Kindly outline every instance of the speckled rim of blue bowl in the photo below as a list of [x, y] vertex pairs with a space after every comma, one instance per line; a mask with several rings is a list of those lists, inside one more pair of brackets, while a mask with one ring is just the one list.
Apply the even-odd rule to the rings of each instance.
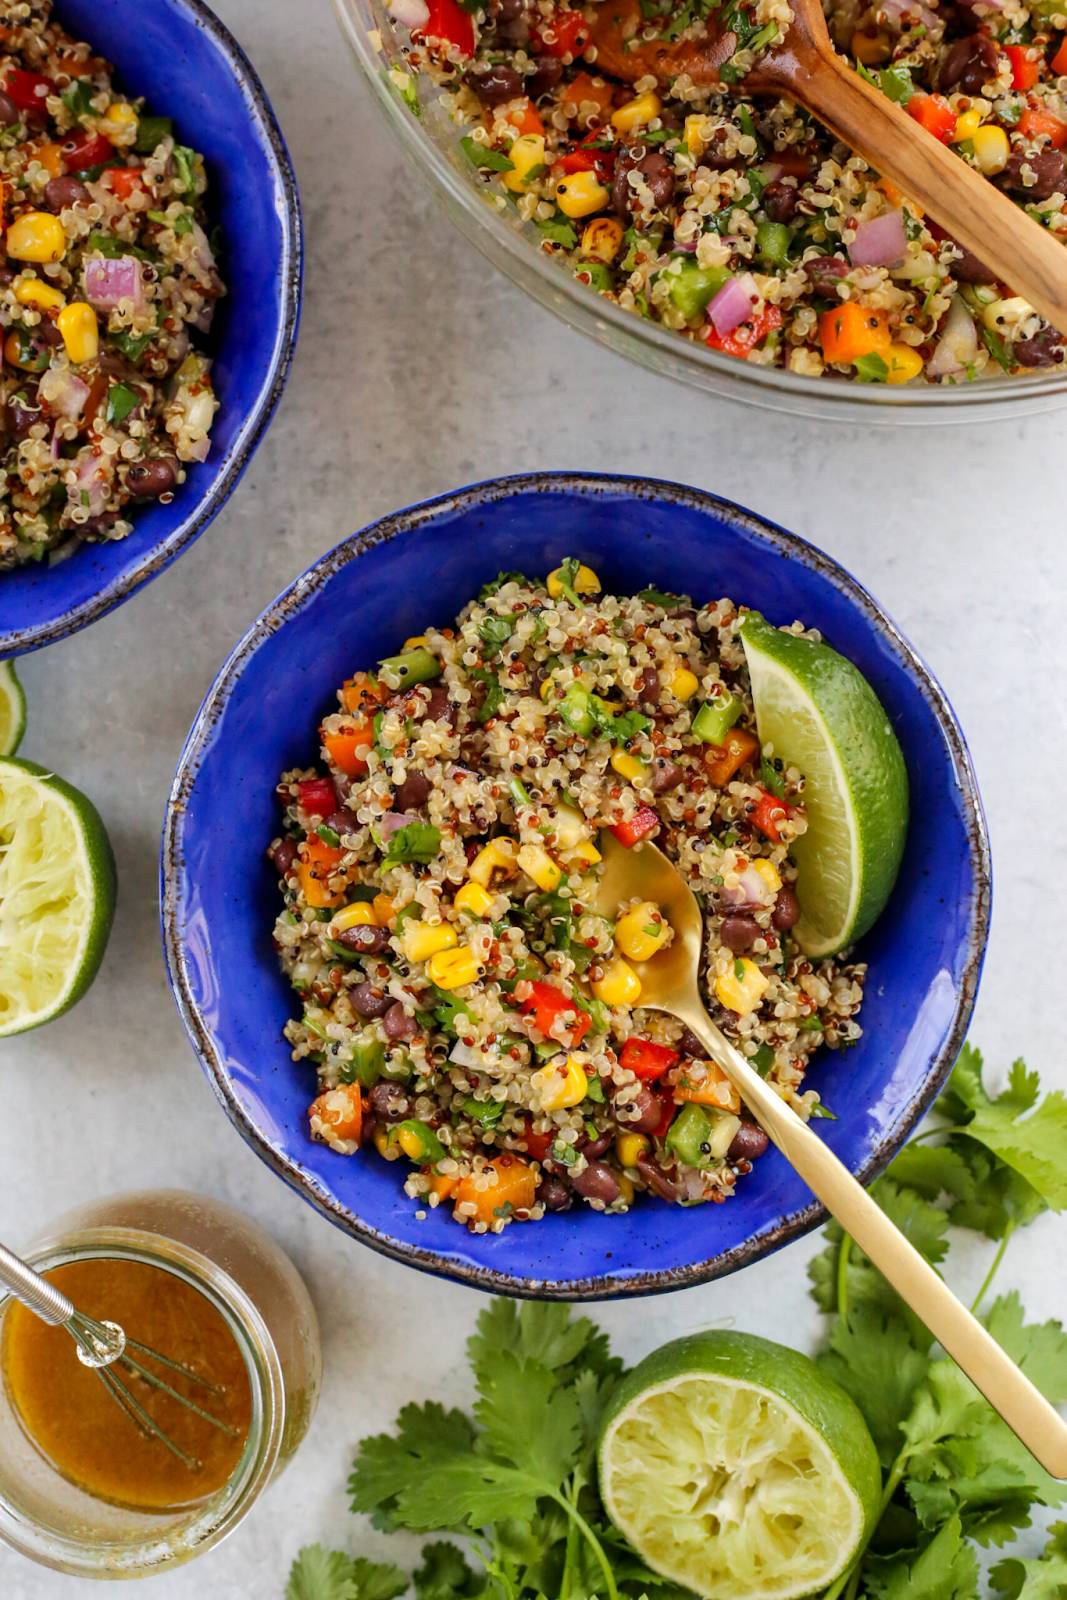
[[0, 628], [0, 660], [26, 654], [63, 639], [105, 616], [166, 569], [210, 524], [234, 492], [270, 422], [286, 384], [295, 351], [301, 311], [304, 268], [303, 222], [297, 181], [290, 152], [267, 93], [252, 62], [232, 32], [202, 0], [179, 0], [196, 25], [212, 36], [231, 63], [261, 120], [276, 166], [283, 199], [283, 248], [279, 263], [279, 278], [283, 287], [282, 316], [270, 371], [230, 451], [228, 466], [209, 492], [168, 536], [150, 550], [133, 570], [120, 574], [89, 599], [62, 616], [31, 628]]
[[161, 934], [171, 987], [192, 1046], [228, 1119], [263, 1162], [330, 1222], [375, 1251], [402, 1264], [491, 1293], [538, 1300], [595, 1301], [667, 1293], [727, 1276], [828, 1221], [827, 1209], [816, 1199], [784, 1218], [773, 1232], [760, 1234], [704, 1262], [619, 1278], [598, 1276], [559, 1282], [528, 1280], [400, 1242], [364, 1220], [305, 1174], [255, 1126], [235, 1095], [209, 1027], [191, 993], [181, 936], [184, 870], [183, 827], [188, 799], [231, 691], [257, 649], [309, 603], [341, 568], [376, 546], [436, 518], [526, 491], [618, 492], [716, 511], [775, 547], [789, 559], [812, 567], [847, 595], [910, 668], [946, 739], [965, 804], [969, 853], [974, 880], [966, 955], [952, 1024], [908, 1113], [853, 1174], [865, 1186], [889, 1165], [944, 1087], [966, 1038], [984, 964], [991, 915], [992, 869], [986, 821], [969, 750], [947, 698], [933, 673], [864, 586], [848, 570], [812, 543], [726, 498], [672, 481], [618, 474], [546, 470], [488, 480], [392, 512], [346, 538], [311, 565], [265, 609], [234, 648], [207, 693], [184, 745], [168, 800], [161, 843], [160, 872]]

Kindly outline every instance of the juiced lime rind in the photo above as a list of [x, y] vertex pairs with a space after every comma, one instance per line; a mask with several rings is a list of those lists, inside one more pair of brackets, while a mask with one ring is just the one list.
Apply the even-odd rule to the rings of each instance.
[[[70, 874], [74, 913], [83, 923], [61, 980], [44, 1003], [31, 1008], [12, 1006], [11, 985], [11, 959], [4, 945], [0, 943], [0, 1038], [25, 1032], [61, 1015], [80, 999], [94, 979], [103, 957], [114, 916], [117, 885], [114, 857], [104, 825], [93, 803], [80, 791], [38, 764], [19, 758], [0, 758], [0, 837], [6, 830], [4, 792], [23, 782], [39, 787], [46, 806], [60, 808], [70, 842]], [[4, 864], [18, 841], [8, 840], [0, 860], [0, 886]], [[10, 935], [10, 916], [0, 920], [0, 936], [6, 940]]]
[[773, 745], [775, 755], [800, 769], [806, 780], [804, 803], [809, 827], [791, 848], [799, 870], [797, 889], [803, 914], [793, 933], [808, 956], [831, 955], [867, 932], [884, 909], [896, 880], [905, 847], [909, 809], [907, 772], [901, 748], [886, 713], [869, 683], [852, 663], [826, 645], [775, 629], [756, 613], [748, 613], [739, 630], [747, 657], [761, 743]]
[[[805, 1356], [754, 1335], [716, 1330], [675, 1340], [649, 1355], [621, 1381], [602, 1422], [598, 1455], [601, 1495], [611, 1518], [651, 1568], [710, 1600], [801, 1600], [824, 1589], [847, 1568], [872, 1531], [879, 1515], [881, 1479], [877, 1453], [863, 1418], [852, 1399]], [[651, 1535], [623, 1513], [611, 1457], [619, 1453], [620, 1430], [632, 1419], [658, 1405], [663, 1395], [683, 1394], [697, 1383], [711, 1385], [718, 1396], [724, 1388], [745, 1400], [756, 1394], [781, 1412], [822, 1461], [823, 1473], [816, 1485], [817, 1504], [826, 1515], [825, 1541], [832, 1554], [820, 1570], [801, 1575], [790, 1560], [780, 1574], [765, 1572], [757, 1584], [744, 1584], [737, 1566], [729, 1567], [712, 1587], [683, 1555], [677, 1515], [658, 1515], [656, 1496], [664, 1493], [663, 1469], [649, 1460], [645, 1480], [632, 1486]], [[707, 1537], [700, 1542], [708, 1572], [714, 1563], [717, 1541]], [[694, 1476], [706, 1463], [686, 1459], [680, 1465]], [[798, 1498], [812, 1499], [811, 1487], [802, 1481]], [[762, 1471], [770, 1474], [774, 1463], [763, 1462]], [[654, 1542], [660, 1536], [667, 1554]]]
[[24, 733], [26, 720], [26, 703], [24, 694], [12, 661], [0, 661], [0, 757], [9, 757], [14, 755], [20, 744]]

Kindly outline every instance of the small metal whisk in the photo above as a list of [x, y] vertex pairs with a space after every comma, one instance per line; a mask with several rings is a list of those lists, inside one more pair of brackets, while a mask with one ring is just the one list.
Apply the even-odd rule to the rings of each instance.
[[126, 1369], [154, 1389], [166, 1394], [213, 1426], [235, 1439], [239, 1431], [199, 1405], [131, 1354], [132, 1350], [210, 1394], [223, 1395], [223, 1388], [208, 1381], [188, 1367], [128, 1337], [116, 1322], [97, 1320], [76, 1309], [68, 1297], [7, 1248], [0, 1243], [0, 1287], [4, 1287], [31, 1312], [50, 1326], [64, 1326], [74, 1341], [80, 1363], [95, 1371], [110, 1395], [145, 1434], [161, 1443], [193, 1473], [202, 1465], [178, 1445], [161, 1428], [112, 1368]]

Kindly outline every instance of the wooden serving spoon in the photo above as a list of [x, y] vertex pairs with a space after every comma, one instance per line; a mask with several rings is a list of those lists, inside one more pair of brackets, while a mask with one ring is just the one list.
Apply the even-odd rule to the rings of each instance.
[[963, 1304], [825, 1144], [758, 1073], [708, 1016], [698, 985], [704, 946], [703, 916], [695, 896], [672, 862], [652, 843], [624, 848], [608, 830], [601, 837], [603, 867], [594, 898], [596, 909], [613, 920], [621, 905], [637, 900], [656, 903], [674, 930], [668, 948], [639, 966], [642, 1008], [670, 1013], [691, 1030], [793, 1168], [923, 1322], [1039, 1462], [1054, 1478], [1067, 1479], [1067, 1423]]
[[672, 43], [641, 38], [648, 25], [638, 0], [598, 0], [589, 44], [595, 46], [594, 68], [629, 83], [651, 74], [665, 86], [685, 72], [695, 84], [747, 95], [786, 95], [813, 113], [830, 131], [901, 188], [958, 241], [1029, 302], [1054, 327], [1067, 335], [1067, 252], [1062, 244], [976, 171], [850, 68], [832, 46], [819, 0], [791, 0], [794, 20], [783, 39], [757, 59], [752, 69], [736, 85], [722, 82], [719, 71], [735, 49], [735, 36], [718, 26], [714, 13], [706, 19], [704, 37]]

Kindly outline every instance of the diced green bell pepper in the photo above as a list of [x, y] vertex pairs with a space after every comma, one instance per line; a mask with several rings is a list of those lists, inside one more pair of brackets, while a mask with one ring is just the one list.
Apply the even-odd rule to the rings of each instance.
[[505, 1108], [502, 1102], [481, 1100], [472, 1095], [464, 1098], [462, 1103], [465, 1113], [474, 1120], [486, 1127], [493, 1127], [500, 1121]]
[[372, 1088], [380, 1079], [385, 1061], [385, 1047], [382, 1041], [374, 1039], [359, 1042], [354, 1046], [350, 1060], [342, 1067], [340, 1075], [343, 1082], [350, 1083], [357, 1082], [364, 1088]]
[[410, 1159], [419, 1164], [433, 1163], [443, 1159], [446, 1153], [444, 1147], [431, 1127], [416, 1119], [409, 1119], [400, 1123], [391, 1131], [390, 1142], [398, 1142], [402, 1133], [409, 1136], [405, 1142], [418, 1141], [418, 1151], [413, 1154], [411, 1150], [404, 1150]]
[[421, 683], [428, 682], [440, 677], [442, 670], [440, 661], [427, 648], [419, 647], [382, 660], [379, 664], [383, 672], [393, 679], [397, 688], [402, 689]]
[[735, 696], [729, 693], [711, 702], [704, 703], [698, 710], [693, 720], [691, 731], [698, 740], [715, 745], [722, 745], [728, 731], [738, 720], [742, 711], [742, 702]]
[[581, 683], [572, 683], [555, 708], [559, 716], [573, 732], [584, 737], [592, 733], [596, 725], [596, 717], [590, 693]]
[[671, 301], [690, 323], [702, 317], [709, 302], [723, 286], [729, 277], [727, 269], [718, 267], [710, 268], [699, 267], [695, 261], [685, 260], [677, 272], [673, 270], [667, 274]]
[[712, 1129], [710, 1117], [704, 1108], [696, 1104], [690, 1103], [685, 1105], [672, 1124], [666, 1136], [666, 1147], [685, 1165], [697, 1168], [708, 1165]]
[[584, 261], [574, 268], [574, 276], [580, 281], [587, 282], [595, 291], [600, 292], [610, 291], [614, 286], [614, 275], [610, 267], [603, 262], [593, 261]]
[[768, 265], [783, 267], [788, 264], [788, 257], [793, 237], [793, 231], [782, 223], [766, 221], [758, 224], [756, 237], [757, 251], [761, 261]]

